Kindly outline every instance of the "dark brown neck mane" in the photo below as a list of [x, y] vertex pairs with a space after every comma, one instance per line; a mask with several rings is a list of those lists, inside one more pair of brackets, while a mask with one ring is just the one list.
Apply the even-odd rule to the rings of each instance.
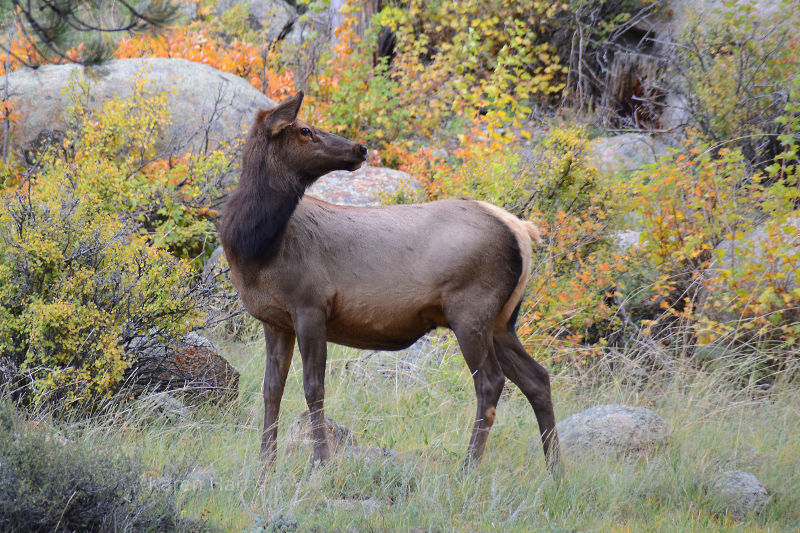
[[227, 202], [221, 232], [221, 240], [225, 249], [249, 261], [265, 261], [272, 257], [279, 248], [289, 221], [304, 193], [304, 188], [291, 185], [292, 181], [277, 178], [290, 170], [279, 168], [268, 156], [252, 157], [251, 151], [246, 149], [242, 167], [242, 176], [236, 189]]

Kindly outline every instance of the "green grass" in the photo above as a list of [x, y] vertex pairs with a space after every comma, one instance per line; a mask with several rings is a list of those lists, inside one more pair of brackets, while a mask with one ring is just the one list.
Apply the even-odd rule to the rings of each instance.
[[[304, 407], [300, 358], [295, 356], [282, 407], [277, 468], [264, 479], [258, 456], [263, 408], [260, 391], [264, 360], [262, 343], [220, 343], [222, 353], [241, 371], [240, 400], [225, 411], [200, 410], [194, 420], [168, 424], [138, 421], [135, 415], [122, 413], [111, 423], [96, 425], [83, 434], [83, 438], [110, 443], [141, 456], [155, 478], [172, 465], [188, 461], [213, 474], [215, 488], [182, 491], [180, 503], [186, 516], [203, 517], [212, 528], [241, 531], [263, 523], [268, 531], [532, 531], [797, 531], [800, 523], [800, 386], [779, 382], [768, 394], [735, 387], [722, 375], [681, 368], [643, 381], [623, 372], [605, 372], [601, 377], [572, 374], [555, 375], [552, 391], [559, 420], [594, 404], [619, 403], [649, 407], [663, 416], [674, 429], [670, 444], [643, 457], [574, 457], [566, 465], [565, 483], [561, 486], [546, 474], [541, 448], [530, 444], [539, 436], [532, 410], [519, 392], [511, 385], [502, 397], [484, 458], [477, 472], [459, 473], [474, 413], [474, 392], [466, 366], [457, 350], [450, 346], [441, 360], [405, 370], [363, 352], [330, 346], [325, 413], [352, 430], [360, 444], [400, 450], [400, 458], [372, 460], [336, 455], [327, 465], [312, 471], [308, 454], [287, 455], [281, 445], [288, 425]], [[749, 470], [769, 487], [773, 499], [761, 515], [740, 520], [714, 513], [714, 499], [708, 489], [715, 473], [734, 468]]]

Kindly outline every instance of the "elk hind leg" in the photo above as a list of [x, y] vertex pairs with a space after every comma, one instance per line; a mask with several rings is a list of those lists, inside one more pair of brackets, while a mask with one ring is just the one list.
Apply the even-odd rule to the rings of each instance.
[[524, 348], [513, 330], [493, 334], [493, 343], [498, 360], [504, 374], [519, 387], [533, 408], [539, 427], [545, 456], [549, 470], [554, 473], [560, 471], [560, 455], [556, 424], [551, 394], [549, 373], [546, 368], [533, 359]]
[[457, 326], [453, 328], [463, 355], [471, 371], [475, 388], [477, 401], [477, 411], [472, 433], [468, 447], [465, 466], [476, 466], [480, 461], [483, 454], [490, 430], [494, 422], [497, 404], [502, 391], [505, 380], [503, 373], [495, 355], [492, 344], [489, 326], [483, 327]]

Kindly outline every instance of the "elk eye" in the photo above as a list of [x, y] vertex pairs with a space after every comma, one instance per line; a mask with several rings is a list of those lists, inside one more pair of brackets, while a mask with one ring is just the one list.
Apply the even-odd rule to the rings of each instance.
[[301, 130], [301, 134], [305, 136], [311, 137], [311, 132], [309, 128], [302, 128]]

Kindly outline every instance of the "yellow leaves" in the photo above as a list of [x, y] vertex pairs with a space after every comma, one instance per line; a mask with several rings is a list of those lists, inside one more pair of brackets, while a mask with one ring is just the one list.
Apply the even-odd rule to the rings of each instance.
[[[387, 143], [402, 134], [429, 137], [454, 117], [463, 117], [467, 121], [480, 118], [491, 127], [490, 135], [498, 144], [509, 140], [509, 136], [498, 132], [531, 112], [527, 99], [534, 95], [557, 94], [563, 87], [566, 71], [554, 49], [531, 34], [530, 27], [551, 8], [546, 2], [535, 8], [517, 0], [491, 5], [467, 2], [430, 3], [412, 0], [405, 9], [386, 8], [374, 18], [381, 24], [396, 27], [398, 43], [397, 56], [392, 63], [392, 77], [363, 68], [372, 61], [370, 45], [356, 39], [348, 33], [337, 48], [338, 61], [329, 63], [310, 82], [319, 89], [337, 86], [337, 91], [317, 91], [327, 128], [344, 125], [344, 133], [356, 138], [371, 138]], [[391, 127], [378, 121], [382, 110], [403, 110], [403, 116], [392, 120]], [[528, 71], [532, 64], [542, 70], [537, 77], [532, 77]], [[356, 88], [367, 79], [367, 89], [358, 89], [359, 98], [352, 97]], [[387, 87], [383, 94], [375, 93], [375, 84]]]
[[[800, 294], [786, 289], [787, 273], [796, 271], [797, 261], [781, 236], [780, 214], [794, 210], [791, 201], [773, 202], [770, 188], [756, 185], [762, 181], [757, 173], [749, 185], [743, 186], [742, 155], [734, 150], [722, 150], [713, 158], [706, 144], [688, 144], [680, 151], [667, 156], [641, 173], [633, 182], [637, 213], [645, 224], [639, 253], [660, 270], [659, 280], [654, 286], [654, 300], [670, 315], [686, 320], [706, 343], [727, 334], [733, 339], [757, 337], [790, 339], [782, 329], [785, 321], [796, 315]], [[693, 289], [686, 279], [705, 288], [704, 306], [708, 316], [678, 310], [687, 303], [674, 300], [675, 296]], [[761, 214], [766, 200], [772, 202], [770, 210], [775, 218], [767, 221], [760, 230], [762, 237], [755, 241], [754, 222]], [[711, 317], [735, 316], [744, 321], [732, 327]], [[715, 250], [715, 246], [724, 239], [728, 240], [723, 250]]]
[[[136, 150], [141, 158], [149, 155], [155, 132], [166, 122], [165, 96], [148, 92], [146, 78], [140, 78], [130, 100], [113, 99], [93, 113], [82, 99], [86, 82], [76, 80], [70, 112], [81, 127], [68, 135], [75, 150], [67, 161], [56, 152], [45, 157], [34, 182], [20, 189], [22, 195], [4, 194], [5, 209], [0, 210], [0, 229], [18, 228], [0, 240], [0, 354], [14, 353], [34, 375], [34, 402], [42, 402], [55, 395], [71, 403], [91, 402], [115, 392], [129, 363], [119, 343], [124, 331], [129, 336], [131, 327], [183, 334], [202, 318], [187, 286], [195, 273], [188, 261], [177, 259], [167, 248], [195, 256], [196, 252], [182, 248], [199, 241], [201, 245], [213, 233], [212, 210], [197, 208], [206, 204], [203, 187], [211, 187], [213, 177], [228, 168], [228, 157], [216, 152], [203, 156], [190, 156], [171, 162], [153, 162], [139, 170]], [[150, 225], [135, 227], [134, 216]]]

